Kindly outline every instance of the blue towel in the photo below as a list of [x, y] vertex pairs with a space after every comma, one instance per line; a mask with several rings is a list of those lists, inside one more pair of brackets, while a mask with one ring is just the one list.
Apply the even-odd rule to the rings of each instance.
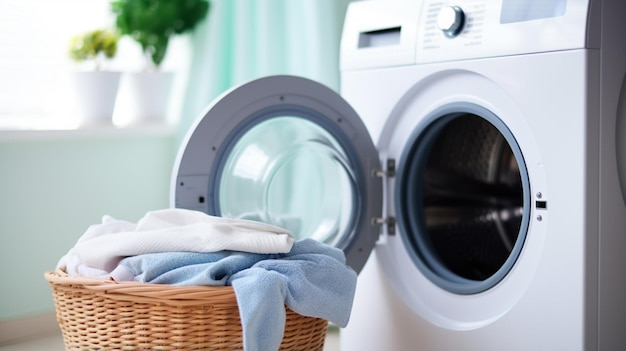
[[225, 251], [214, 253], [200, 253], [180, 252], [149, 254], [129, 257], [121, 261], [117, 271], [122, 271], [133, 279], [142, 282], [181, 285], [232, 285], [238, 302], [243, 330], [244, 350], [249, 351], [257, 350], [261, 351], [278, 350], [283, 336], [285, 320], [284, 304], [301, 315], [323, 318], [343, 327], [347, 326], [352, 306], [356, 284], [356, 273], [345, 262], [345, 257], [342, 251], [311, 239], [305, 239], [294, 243], [291, 252], [284, 254], [258, 254], [230, 251]]

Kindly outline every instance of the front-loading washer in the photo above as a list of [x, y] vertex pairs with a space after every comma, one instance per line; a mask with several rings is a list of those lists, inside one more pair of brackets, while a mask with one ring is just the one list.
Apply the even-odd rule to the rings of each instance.
[[626, 88], [622, 87], [626, 70], [625, 20], [626, 5], [623, 1], [557, 0], [461, 0], [451, 3], [439, 0], [407, 1], [380, 0], [352, 2], [346, 15], [341, 52], [341, 96], [321, 84], [302, 78], [286, 76], [264, 77], [228, 91], [210, 105], [187, 134], [176, 161], [171, 188], [171, 205], [224, 216], [258, 220], [288, 228], [299, 238], [311, 237], [343, 249], [351, 266], [360, 273], [350, 324], [341, 333], [341, 350], [626, 350], [626, 302], [626, 275], [622, 270], [626, 265], [626, 155]]

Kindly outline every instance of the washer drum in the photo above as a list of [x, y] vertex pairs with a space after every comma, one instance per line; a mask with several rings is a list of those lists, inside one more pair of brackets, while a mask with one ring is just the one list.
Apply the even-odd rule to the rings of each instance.
[[435, 283], [452, 292], [465, 294], [483, 291], [497, 283], [509, 271], [521, 249], [527, 228], [525, 205], [528, 199], [526, 170], [519, 149], [513, 137], [503, 124], [497, 127], [487, 119], [471, 113], [451, 113], [440, 118], [418, 136], [414, 148], [404, 158], [404, 176], [400, 183], [403, 190], [399, 191], [400, 207], [405, 208], [401, 221], [408, 222], [403, 233], [408, 242], [415, 262]]

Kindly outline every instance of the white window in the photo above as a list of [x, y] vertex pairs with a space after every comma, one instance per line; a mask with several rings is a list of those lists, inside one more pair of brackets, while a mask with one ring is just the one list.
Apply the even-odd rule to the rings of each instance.
[[[75, 35], [99, 28], [114, 27], [114, 18], [110, 9], [110, 0], [0, 0], [0, 128], [44, 129], [64, 128], [72, 123], [73, 119], [71, 115], [73, 100], [69, 83], [69, 72], [77, 66], [68, 56], [69, 40]], [[119, 43], [117, 55], [108, 68], [116, 70], [140, 70], [143, 66], [143, 59], [138, 45], [129, 38], [123, 38]], [[172, 67], [170, 62], [179, 58], [172, 59], [168, 56], [161, 67]]]

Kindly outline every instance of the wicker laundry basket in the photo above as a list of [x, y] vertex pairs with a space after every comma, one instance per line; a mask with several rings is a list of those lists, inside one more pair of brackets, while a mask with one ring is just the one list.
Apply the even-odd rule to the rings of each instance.
[[[117, 282], [70, 276], [59, 270], [45, 273], [45, 278], [52, 287], [58, 322], [63, 334], [66, 350], [242, 350], [242, 331], [237, 303], [232, 287], [187, 287], [129, 282]], [[287, 318], [280, 350], [323, 350], [328, 323], [323, 319], [303, 316], [287, 309]]]

